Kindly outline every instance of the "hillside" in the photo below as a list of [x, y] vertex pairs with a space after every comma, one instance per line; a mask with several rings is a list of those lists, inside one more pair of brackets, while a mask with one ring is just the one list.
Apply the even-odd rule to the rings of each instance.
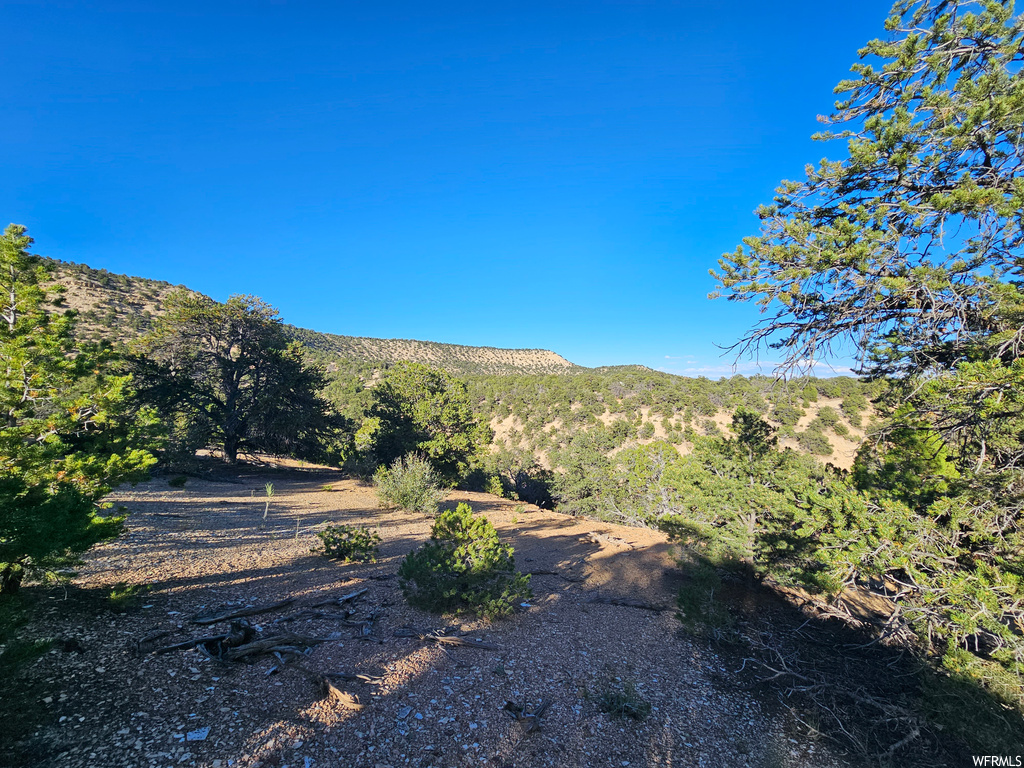
[[[372, 364], [388, 364], [403, 360], [421, 363], [459, 374], [557, 374], [583, 370], [554, 352], [535, 349], [502, 349], [413, 340], [355, 337], [319, 332], [286, 324], [287, 333], [311, 350], [325, 356]], [[79, 264], [47, 260], [59, 284], [65, 287], [64, 304], [80, 313], [82, 335], [92, 340], [112, 335], [118, 340], [127, 341], [150, 329], [155, 318], [161, 314], [164, 300], [172, 291], [185, 286], [174, 286], [167, 282], [113, 273]]]
[[504, 349], [489, 347], [477, 347], [426, 341], [343, 336], [287, 326], [289, 333], [311, 350], [354, 361], [378, 364], [388, 364], [400, 361], [412, 361], [444, 369], [457, 374], [563, 374], [583, 369], [551, 351], [536, 349]]
[[[869, 388], [850, 378], [838, 378], [783, 384], [766, 377], [737, 377], [716, 381], [675, 376], [637, 365], [583, 368], [548, 350], [477, 347], [425, 341], [342, 336], [285, 325], [288, 332], [325, 367], [332, 381], [325, 393], [340, 411], [359, 422], [369, 401], [369, 392], [382, 367], [400, 361], [412, 361], [443, 369], [468, 380], [476, 410], [495, 430], [495, 446], [529, 451], [544, 468], [558, 466], [551, 459], [579, 431], [600, 425], [613, 432], [616, 447], [666, 439], [685, 454], [696, 435], [725, 432], [734, 412], [740, 405], [764, 414], [780, 429], [781, 446], [815, 454], [848, 469], [871, 413]], [[169, 293], [184, 286], [97, 270], [82, 264], [48, 261], [64, 291], [64, 305], [79, 312], [82, 336], [92, 339], [108, 337], [127, 342], [150, 329]]]

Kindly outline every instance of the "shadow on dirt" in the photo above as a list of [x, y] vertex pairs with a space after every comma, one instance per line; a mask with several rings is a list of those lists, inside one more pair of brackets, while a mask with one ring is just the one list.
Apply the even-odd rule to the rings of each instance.
[[695, 560], [679, 565], [683, 588], [679, 594], [687, 630], [707, 639], [727, 657], [730, 665], [717, 679], [722, 690], [746, 690], [790, 714], [791, 736], [799, 741], [826, 740], [851, 758], [871, 766], [971, 766], [973, 754], [1016, 754], [1024, 740], [1024, 718], [974, 683], [939, 670], [906, 647], [886, 647], [873, 634], [847, 626], [834, 618], [821, 618], [810, 604], [798, 607], [788, 598], [740, 573], [721, 571], [709, 577], [708, 564]]

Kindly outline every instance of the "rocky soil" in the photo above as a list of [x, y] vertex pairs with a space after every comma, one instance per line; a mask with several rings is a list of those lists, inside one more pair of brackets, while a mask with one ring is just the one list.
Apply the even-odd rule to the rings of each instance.
[[[379, 507], [371, 487], [328, 470], [243, 471], [218, 482], [192, 479], [180, 490], [159, 479], [117, 493], [112, 499], [132, 512], [124, 536], [92, 551], [71, 588], [49, 590], [37, 617], [20, 631], [23, 639], [54, 638], [52, 649], [28, 665], [17, 685], [6, 685], [0, 708], [39, 708], [32, 728], [3, 735], [0, 763], [25, 768], [94, 768], [196, 766], [207, 768], [318, 768], [325, 766], [843, 766], [824, 743], [797, 737], [786, 710], [734, 683], [733, 660], [683, 632], [673, 606], [679, 578], [669, 545], [662, 533], [581, 520], [481, 494], [453, 493], [450, 502], [467, 501], [515, 547], [518, 568], [532, 573], [534, 597], [512, 617], [495, 623], [426, 614], [405, 604], [395, 574], [402, 558], [429, 536], [429, 519]], [[207, 611], [286, 600], [296, 602], [249, 618], [263, 637], [287, 631], [321, 639], [301, 661], [285, 663], [268, 653], [251, 664], [214, 660], [196, 649], [151, 653], [160, 646], [227, 631], [227, 623], [199, 627], [190, 619]], [[384, 539], [379, 562], [343, 565], [313, 553], [314, 532], [330, 522], [373, 526]], [[306, 606], [366, 589], [362, 596], [345, 604], [358, 628], [330, 618], [289, 619]], [[341, 703], [323, 696], [316, 680], [325, 673], [363, 674], [373, 681], [335, 682], [355, 698]], [[412, 629], [421, 635], [437, 630], [494, 645], [496, 649], [445, 646], [401, 635]], [[651, 705], [645, 720], [617, 719], [601, 706], [616, 696]], [[538, 729], [529, 731], [505, 709], [507, 702], [531, 712], [542, 700], [548, 703]], [[137, 596], [117, 604], [107, 596], [120, 584]], [[275, 484], [265, 524], [266, 482]]]

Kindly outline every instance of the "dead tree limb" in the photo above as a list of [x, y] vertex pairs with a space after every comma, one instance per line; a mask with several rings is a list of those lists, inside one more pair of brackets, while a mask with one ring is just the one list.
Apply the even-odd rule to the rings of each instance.
[[208, 625], [227, 620], [273, 611], [287, 606], [294, 602], [294, 598], [287, 598], [287, 599], [271, 604], [251, 606], [232, 610], [228, 610], [221, 613], [214, 613], [202, 614], [191, 619], [192, 623], [203, 625]]
[[444, 635], [437, 632], [429, 633], [422, 633], [417, 630], [409, 628], [398, 628], [393, 633], [395, 637], [412, 638], [425, 642], [430, 642], [442, 645], [479, 648], [486, 650], [501, 650], [500, 646], [480, 640], [472, 640], [461, 637]]
[[339, 598], [332, 598], [308, 605], [309, 608], [315, 608], [329, 606], [340, 606], [348, 602], [353, 601], [369, 591], [367, 587]]
[[294, 653], [296, 648], [311, 647], [325, 641], [327, 639], [290, 634], [284, 634], [247, 643], [231, 649], [224, 656], [225, 660], [232, 661], [238, 661], [250, 656], [259, 655], [266, 653], [271, 653], [275, 650]]
[[648, 604], [641, 601], [617, 598], [606, 596], [597, 596], [588, 600], [588, 603], [597, 604], [608, 604], [617, 606], [634, 608], [654, 612], [662, 612], [676, 610], [671, 607]]
[[202, 644], [220, 642], [229, 638], [229, 633], [219, 635], [195, 638], [175, 644], [155, 649], [151, 652], [154, 654], [161, 654], [177, 650], [187, 650]]

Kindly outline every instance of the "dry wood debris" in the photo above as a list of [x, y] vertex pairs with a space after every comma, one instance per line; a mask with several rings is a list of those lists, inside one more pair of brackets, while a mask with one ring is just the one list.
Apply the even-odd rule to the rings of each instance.
[[442, 645], [477, 648], [487, 650], [500, 650], [499, 646], [478, 639], [468, 639], [464, 637], [445, 635], [441, 631], [423, 632], [410, 628], [398, 628], [393, 633], [395, 637], [414, 638], [423, 642], [429, 642]]

